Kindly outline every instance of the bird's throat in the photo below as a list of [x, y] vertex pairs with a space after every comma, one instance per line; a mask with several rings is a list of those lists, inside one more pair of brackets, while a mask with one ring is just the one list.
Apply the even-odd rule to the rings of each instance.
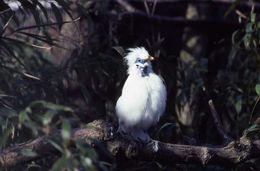
[[130, 76], [131, 75], [135, 75], [140, 77], [144, 77], [149, 76], [149, 75], [152, 71], [151, 70], [148, 66], [143, 67], [139, 66], [135, 66], [131, 67], [128, 71]]
[[141, 69], [141, 76], [143, 77], [148, 76], [148, 67], [145, 67]]

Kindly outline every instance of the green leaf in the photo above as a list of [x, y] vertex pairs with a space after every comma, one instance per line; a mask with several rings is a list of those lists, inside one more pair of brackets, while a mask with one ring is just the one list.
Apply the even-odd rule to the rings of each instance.
[[32, 150], [32, 148], [26, 148], [21, 150], [22, 155], [30, 157], [34, 157], [37, 156], [37, 153]]
[[235, 30], [237, 31], [233, 32], [231, 40], [232, 40], [232, 45], [236, 45], [237, 42], [235, 41], [237, 41], [236, 38], [240, 32], [240, 30]]
[[87, 170], [95, 170], [92, 162], [91, 158], [87, 157], [82, 157], [81, 160], [83, 167]]
[[260, 21], [258, 21], [257, 24], [257, 29], [260, 29]]
[[56, 1], [62, 8], [70, 17], [72, 20], [73, 18], [73, 17], [71, 13], [70, 14], [70, 10], [68, 2], [66, 2], [63, 0], [56, 0]]
[[44, 115], [44, 117], [43, 115], [41, 122], [42, 120], [43, 125], [48, 125], [52, 120], [53, 116], [57, 114], [57, 112], [53, 110], [48, 110]]
[[86, 154], [87, 153], [87, 149], [83, 144], [83, 142], [82, 142], [78, 140], [78, 141], [75, 142], [76, 147], [82, 154]]
[[249, 132], [259, 132], [260, 130], [260, 125], [258, 124], [254, 124], [246, 130]]
[[68, 161], [66, 157], [64, 156], [63, 156], [57, 160], [53, 165], [51, 169], [51, 171], [59, 171], [66, 170]]
[[62, 153], [64, 153], [64, 151], [60, 145], [54, 141], [49, 139], [47, 141], [55, 148]]
[[229, 8], [225, 13], [224, 15], [225, 17], [229, 15], [236, 7], [240, 2], [240, 0], [235, 0], [235, 2], [233, 2], [231, 6]]
[[259, 97], [260, 95], [260, 84], [256, 84], [255, 89], [256, 92]]
[[34, 4], [38, 5], [37, 6], [37, 8], [38, 6], [41, 11], [41, 13], [42, 11], [47, 21], [49, 20], [48, 13], [47, 14], [47, 9], [37, 0], [32, 0]]
[[9, 55], [15, 59], [20, 65], [25, 66], [23, 62], [22, 63], [21, 59], [16, 56], [12, 47], [11, 45], [10, 47], [10, 42], [7, 42], [3, 40], [7, 38], [2, 37], [0, 40], [1, 50], [2, 48], [4, 52], [5, 51], [7, 55]]
[[63, 19], [60, 9], [58, 9], [56, 5], [53, 3], [51, 3], [51, 6], [55, 16], [55, 17], [58, 24], [60, 30], [62, 26]]
[[242, 109], [242, 100], [240, 97], [239, 100], [236, 102], [235, 107], [237, 113], [240, 113]]
[[64, 120], [62, 124], [62, 128], [61, 133], [63, 140], [68, 141], [69, 141], [70, 137], [71, 130], [71, 126], [68, 120]]
[[254, 23], [256, 22], [256, 14], [254, 13], [252, 13], [250, 17], [251, 22]]
[[40, 100], [38, 101], [36, 101], [32, 102], [29, 106], [31, 107], [29, 108], [36, 106], [41, 105], [46, 108], [49, 109], [55, 110], [57, 111], [72, 112], [74, 111], [70, 108], [66, 106], [54, 104], [54, 103], [44, 101]]
[[25, 121], [30, 120], [30, 119], [26, 111], [23, 111], [19, 113], [19, 121], [20, 123], [24, 123]]
[[31, 14], [32, 14], [35, 21], [36, 25], [40, 25], [42, 22], [41, 23], [41, 18], [39, 13], [40, 12], [35, 9], [37, 8], [32, 8], [34, 9], [30, 9]]
[[253, 23], [248, 23], [246, 26], [246, 33], [252, 33], [253, 31]]
[[95, 2], [91, 1], [88, 1], [80, 5], [83, 5], [84, 8], [87, 9], [91, 7]]
[[9, 129], [6, 129], [1, 132], [1, 134], [0, 138], [1, 136], [0, 141], [0, 149], [2, 149], [5, 145], [7, 141], [9, 136], [10, 136], [12, 132], [12, 128], [7, 128]]
[[260, 127], [259, 123], [257, 124], [258, 123], [254, 124], [244, 131], [243, 134], [247, 136], [248, 137], [252, 136], [257, 135], [259, 136], [260, 132]]
[[[112, 168], [113, 166], [113, 164], [105, 161], [99, 161], [99, 167], [102, 168], [100, 169], [105, 171], [110, 170], [107, 168]], [[93, 164], [93, 169], [94, 171], [97, 170]]]
[[123, 57], [125, 56], [125, 52], [123, 48], [120, 46], [116, 46], [112, 48], [115, 50]]
[[93, 159], [97, 159], [98, 157], [98, 156], [95, 150], [92, 149], [94, 148], [90, 148], [86, 143], [85, 145], [85, 142], [81, 140], [77, 140], [75, 143], [77, 149], [78, 149], [82, 156], [88, 156], [92, 158]]
[[23, 125], [29, 128], [32, 132], [34, 136], [37, 136], [38, 134], [39, 126], [34, 122], [30, 120], [29, 120], [25, 122], [24, 121]]

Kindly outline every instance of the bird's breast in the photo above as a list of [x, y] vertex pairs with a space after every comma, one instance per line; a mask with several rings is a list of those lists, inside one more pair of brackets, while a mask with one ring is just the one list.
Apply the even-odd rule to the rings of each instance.
[[124, 85], [121, 96], [117, 104], [117, 115], [128, 123], [135, 124], [140, 126], [144, 129], [148, 129], [152, 124], [156, 123], [164, 110], [165, 98], [165, 88], [160, 78], [155, 75], [151, 75], [146, 77], [134, 76], [130, 75], [127, 79]]

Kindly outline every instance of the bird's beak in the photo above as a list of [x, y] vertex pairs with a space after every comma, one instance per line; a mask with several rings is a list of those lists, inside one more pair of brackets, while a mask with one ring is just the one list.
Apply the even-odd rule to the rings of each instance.
[[148, 60], [151, 61], [155, 60], [155, 57], [151, 56], [150, 57], [149, 55]]

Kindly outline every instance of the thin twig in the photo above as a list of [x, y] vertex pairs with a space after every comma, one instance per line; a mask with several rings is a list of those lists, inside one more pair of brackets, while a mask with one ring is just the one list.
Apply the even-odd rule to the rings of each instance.
[[7, 35], [5, 36], [10, 36], [15, 33], [19, 31], [38, 28], [44, 27], [48, 27], [57, 25], [61, 24], [72, 23], [77, 21], [81, 19], [81, 17], [77, 17], [77, 18], [72, 20], [59, 22], [51, 23], [47, 23], [36, 25], [32, 25], [18, 28], [13, 31]]
[[2, 11], [0, 11], [0, 15], [1, 15], [7, 12], [8, 12], [12, 10], [9, 8], [7, 9], [6, 9]]
[[14, 17], [14, 13], [8, 20], [4, 26], [2, 30], [1, 35], [3, 35], [5, 31], [11, 22]]
[[124, 0], [116, 0], [116, 2], [122, 6], [123, 7], [124, 7], [127, 12], [134, 12], [139, 11], [137, 9], [133, 7], [133, 6]]
[[213, 102], [211, 98], [208, 102], [210, 110], [212, 114], [214, 121], [215, 124], [218, 131], [221, 135], [223, 139], [227, 142], [233, 141], [232, 140], [232, 138], [228, 136], [228, 135], [224, 129], [219, 117], [219, 116], [216, 110]]
[[157, 3], [157, 0], [154, 0], [151, 14], [154, 15]]
[[[177, 16], [177, 17], [158, 15], [158, 14], [153, 15], [149, 15], [145, 12], [139, 10], [135, 12], [129, 12], [122, 14], [125, 16], [138, 17], [138, 19], [151, 19], [155, 22], [167, 22], [175, 24], [179, 24], [181, 26], [185, 25], [186, 26], [191, 26], [200, 27], [200, 29], [202, 25], [208, 25], [212, 27], [216, 27], [220, 25], [223, 27], [231, 27], [229, 26], [236, 27], [241, 27], [243, 26], [239, 23], [235, 21], [220, 20], [204, 19], [188, 19], [188, 21], [185, 17], [181, 17]], [[111, 17], [115, 15], [111, 13]]]
[[260, 96], [258, 96], [256, 101], [251, 112], [249, 120], [249, 124], [251, 124], [251, 121], [256, 107], [260, 100]]
[[146, 13], [149, 17], [151, 15], [150, 10], [148, 6], [147, 1], [146, 0], [143, 2], [145, 9]]

